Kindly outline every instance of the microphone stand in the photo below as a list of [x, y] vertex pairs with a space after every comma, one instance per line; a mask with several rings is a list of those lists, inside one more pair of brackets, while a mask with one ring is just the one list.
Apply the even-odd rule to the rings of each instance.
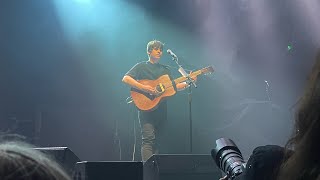
[[187, 78], [188, 90], [188, 95], [189, 113], [189, 130], [190, 134], [189, 138], [190, 144], [190, 153], [194, 152], [193, 151], [192, 136], [192, 117], [192, 85], [196, 88], [197, 88], [197, 85], [195, 83], [189, 75], [183, 68], [179, 63], [178, 61], [178, 57], [176, 56], [172, 56], [172, 60], [176, 62], [176, 63], [179, 67], [178, 71], [179, 71], [182, 76]]
[[263, 81], [266, 83], [266, 88], [265, 86], [266, 90], [265, 88], [266, 92], [269, 102], [271, 102], [271, 99], [269, 89], [269, 85], [267, 80]]
[[114, 142], [114, 146], [117, 147], [117, 150], [119, 154], [118, 153], [119, 157], [119, 161], [123, 160], [122, 159], [122, 156], [121, 143], [119, 134], [118, 129], [118, 121], [117, 117], [115, 121], [115, 125], [114, 140], [113, 138]]

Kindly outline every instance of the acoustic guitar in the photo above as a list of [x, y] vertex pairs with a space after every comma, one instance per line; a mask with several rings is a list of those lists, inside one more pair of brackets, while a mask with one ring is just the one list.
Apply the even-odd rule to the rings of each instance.
[[[146, 79], [142, 80], [138, 80], [138, 82], [143, 84], [145, 85], [149, 85], [156, 88], [156, 89], [159, 93], [159, 95], [153, 95], [137, 89], [135, 88], [131, 88], [130, 94], [133, 101], [137, 108], [143, 111], [151, 111], [156, 108], [161, 101], [168, 97], [173, 96], [176, 92], [175, 84], [176, 84], [187, 81], [188, 79], [189, 78], [183, 76], [176, 79], [172, 81], [169, 77], [168, 75], [163, 75], [158, 78], [159, 79], [153, 80], [148, 80]], [[192, 78], [202, 74], [209, 74], [213, 72], [213, 68], [210, 66], [205, 68], [204, 68], [191, 73], [189, 76]]]

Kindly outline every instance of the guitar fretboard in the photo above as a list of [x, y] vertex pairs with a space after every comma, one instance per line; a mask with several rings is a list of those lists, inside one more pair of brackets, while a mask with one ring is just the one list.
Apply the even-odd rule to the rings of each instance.
[[[182, 77], [184, 76], [180, 77], [174, 80], [175, 84], [177, 84], [188, 80], [188, 78], [186, 77]], [[197, 76], [203, 73], [201, 72], [203, 71], [199, 70], [197, 71], [196, 71], [190, 74], [191, 78], [193, 76]]]

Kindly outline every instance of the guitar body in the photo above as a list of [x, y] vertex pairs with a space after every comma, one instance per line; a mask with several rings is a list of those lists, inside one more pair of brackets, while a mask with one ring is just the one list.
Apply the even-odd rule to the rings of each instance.
[[[159, 79], [153, 80], [139, 80], [138, 82], [145, 85], [149, 85], [152, 87], [156, 88], [157, 91], [162, 93], [159, 96], [151, 95], [140, 90], [133, 88], [130, 90], [132, 100], [137, 107], [139, 109], [143, 111], [151, 111], [155, 109], [161, 101], [167, 97], [173, 96], [176, 92], [176, 89], [172, 86], [175, 86], [172, 81], [169, 77], [168, 75], [163, 75], [158, 78]], [[193, 72], [189, 75], [191, 78], [198, 75], [212, 73], [214, 69], [210, 66], [205, 68], [204, 68], [197, 71]], [[188, 79], [189, 78], [183, 76], [174, 80], [174, 84], [176, 84], [187, 81]]]
[[[161, 95], [157, 96], [151, 95], [142, 91], [132, 88], [130, 92], [134, 103], [137, 107], [139, 109], [143, 111], [150, 111], [154, 110], [161, 101], [162, 100], [167, 97], [172, 96], [176, 93], [176, 91], [173, 87], [173, 84], [171, 80], [168, 75], [164, 75], [157, 78], [159, 79], [153, 80], [139, 80], [138, 82], [145, 85], [149, 85], [156, 88], [159, 92], [163, 92]], [[160, 87], [163, 86], [162, 88]]]

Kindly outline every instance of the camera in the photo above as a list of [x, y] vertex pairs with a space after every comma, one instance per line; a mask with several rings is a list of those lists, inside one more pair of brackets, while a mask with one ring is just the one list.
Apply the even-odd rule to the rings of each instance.
[[215, 148], [211, 150], [211, 155], [213, 159], [219, 168], [220, 169], [226, 174], [228, 178], [232, 180], [239, 176], [241, 174], [242, 174], [245, 169], [246, 164], [241, 153], [239, 149], [236, 145], [231, 139], [225, 138], [221, 138], [216, 140], [216, 146]]

